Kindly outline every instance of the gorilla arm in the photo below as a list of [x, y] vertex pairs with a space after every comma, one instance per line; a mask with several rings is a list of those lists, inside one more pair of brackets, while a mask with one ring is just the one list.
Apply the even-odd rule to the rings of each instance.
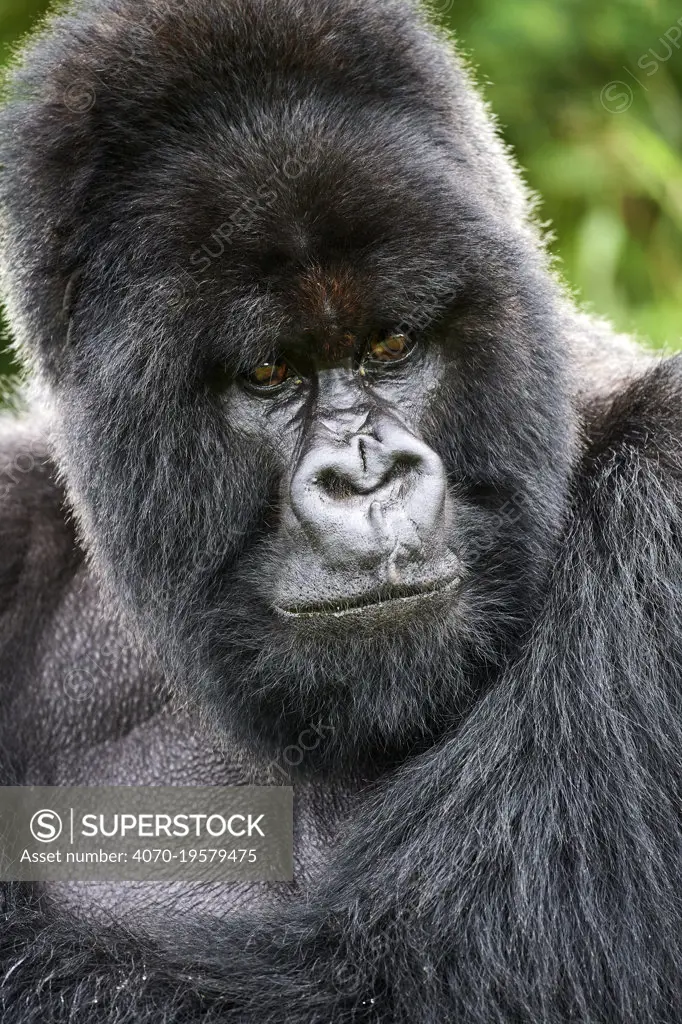
[[589, 439], [575, 488], [573, 510], [542, 613], [518, 662], [484, 695], [455, 737], [408, 765], [359, 811], [330, 870], [305, 903], [258, 923], [196, 926], [157, 943], [52, 916], [22, 887], [9, 887], [0, 956], [6, 967], [0, 1004], [17, 1024], [44, 1024], [68, 1020], [146, 1024], [186, 1020], [257, 1022], [372, 1021], [395, 1024], [456, 1020], [460, 1023], [633, 1020], [641, 1024], [671, 1020], [680, 1001], [679, 965], [682, 961], [679, 879], [682, 857], [682, 785], [678, 763], [682, 740], [679, 680], [682, 663], [682, 478], [681, 363], [670, 359], [621, 392], [606, 413], [588, 415]]

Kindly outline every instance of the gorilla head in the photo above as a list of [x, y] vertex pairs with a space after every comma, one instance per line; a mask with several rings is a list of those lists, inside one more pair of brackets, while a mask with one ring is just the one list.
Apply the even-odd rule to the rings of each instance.
[[7, 116], [0, 157], [15, 170], [2, 187], [11, 263], [4, 280], [22, 345], [37, 362], [54, 402], [57, 455], [86, 548], [105, 584], [135, 617], [180, 686], [224, 725], [265, 744], [289, 742], [314, 721], [333, 727], [336, 743], [325, 745], [324, 758], [413, 749], [437, 736], [510, 653], [529, 616], [561, 525], [573, 448], [572, 418], [557, 332], [557, 295], [533, 226], [522, 212], [526, 198], [446, 42], [437, 46], [421, 15], [405, 2], [348, 0], [341, 23], [332, 0], [277, 0], [278, 18], [261, 13], [258, 39], [250, 31], [251, 2], [219, 0], [212, 5], [170, 0], [159, 7], [134, 0], [102, 0], [58, 21], [13, 82], [21, 97]]

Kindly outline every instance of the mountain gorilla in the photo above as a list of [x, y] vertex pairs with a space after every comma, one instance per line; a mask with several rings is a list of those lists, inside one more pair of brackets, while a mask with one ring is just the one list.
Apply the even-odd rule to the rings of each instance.
[[1, 779], [13, 784], [295, 784], [295, 883], [204, 886], [5, 885], [0, 996], [5, 1024], [240, 1022], [419, 1024], [674, 1024], [682, 1013], [682, 372], [676, 359], [655, 359], [576, 309], [553, 275], [528, 196], [456, 54], [408, 0], [83, 0], [49, 22], [12, 73], [0, 131], [3, 288], [18, 348], [33, 380], [28, 410], [2, 427], [1, 569]]

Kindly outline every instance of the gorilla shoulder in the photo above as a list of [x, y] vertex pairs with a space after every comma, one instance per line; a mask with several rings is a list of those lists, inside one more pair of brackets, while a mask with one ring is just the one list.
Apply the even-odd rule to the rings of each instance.
[[589, 406], [596, 400], [608, 399], [624, 389], [634, 380], [643, 375], [661, 360], [660, 353], [652, 352], [630, 335], [617, 333], [609, 322], [572, 306], [564, 310], [567, 341], [570, 357], [575, 392], [581, 407]]
[[29, 417], [20, 421], [8, 416], [0, 419], [0, 612], [4, 619], [0, 640], [3, 646], [19, 627], [26, 629], [30, 622], [19, 623], [19, 616], [29, 613], [32, 622], [39, 622], [47, 610], [44, 603], [48, 600], [53, 602], [63, 582], [70, 578], [81, 561], [73, 529], [65, 513], [64, 492], [57, 482], [55, 468], [48, 454], [47, 444], [42, 429]]

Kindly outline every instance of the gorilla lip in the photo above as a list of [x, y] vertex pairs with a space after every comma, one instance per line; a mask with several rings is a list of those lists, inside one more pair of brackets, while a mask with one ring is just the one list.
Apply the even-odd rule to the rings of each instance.
[[337, 618], [360, 615], [365, 612], [396, 605], [403, 605], [442, 595], [454, 590], [463, 577], [459, 576], [440, 582], [394, 588], [383, 597], [378, 596], [377, 591], [344, 600], [336, 600], [298, 608], [284, 608], [276, 605], [276, 610], [280, 615], [290, 618], [332, 617]]

